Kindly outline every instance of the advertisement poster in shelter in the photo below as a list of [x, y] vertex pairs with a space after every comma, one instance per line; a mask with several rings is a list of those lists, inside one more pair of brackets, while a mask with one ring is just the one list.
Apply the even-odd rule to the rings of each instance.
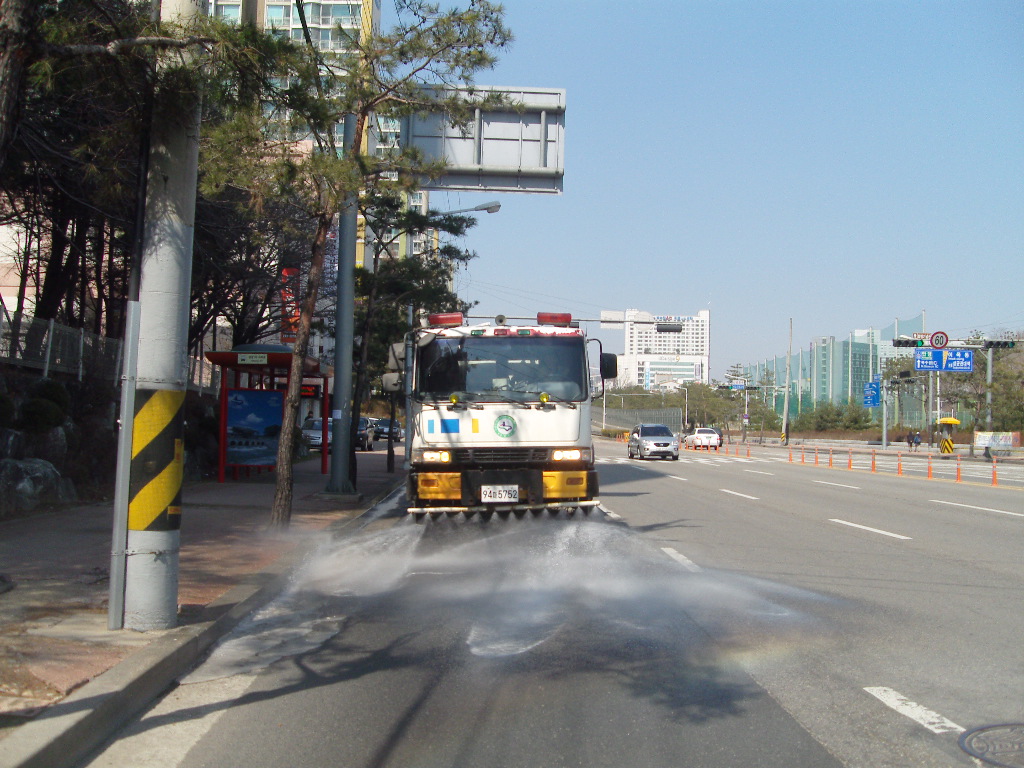
[[232, 389], [227, 392], [226, 449], [226, 464], [238, 466], [275, 466], [283, 413], [284, 392], [271, 390]]

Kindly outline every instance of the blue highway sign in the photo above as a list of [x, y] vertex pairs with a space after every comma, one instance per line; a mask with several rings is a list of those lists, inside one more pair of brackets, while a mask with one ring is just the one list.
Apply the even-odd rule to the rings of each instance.
[[946, 349], [919, 349], [915, 351], [915, 370], [922, 371], [972, 372], [974, 368], [973, 361], [973, 349]]

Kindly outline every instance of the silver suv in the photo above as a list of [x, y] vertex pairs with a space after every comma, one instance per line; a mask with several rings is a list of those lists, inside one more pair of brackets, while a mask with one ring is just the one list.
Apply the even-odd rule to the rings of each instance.
[[638, 424], [631, 430], [627, 447], [627, 454], [629, 458], [637, 457], [643, 459], [658, 457], [675, 460], [679, 460], [679, 441], [677, 437], [668, 426], [661, 424]]

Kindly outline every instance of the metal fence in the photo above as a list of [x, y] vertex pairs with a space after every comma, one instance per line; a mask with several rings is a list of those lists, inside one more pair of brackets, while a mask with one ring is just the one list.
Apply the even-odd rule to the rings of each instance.
[[623, 430], [627, 431], [637, 424], [645, 423], [664, 424], [677, 433], [683, 430], [684, 409], [678, 408], [650, 409], [635, 409], [603, 408], [599, 405], [592, 410], [592, 425], [595, 430], [608, 429]]
[[[118, 381], [121, 375], [123, 341], [90, 333], [81, 328], [75, 328], [17, 313], [0, 317], [0, 359], [16, 366], [41, 370], [44, 378], [54, 373], [73, 375], [80, 381], [86, 377]], [[219, 386], [218, 370], [204, 358], [189, 358], [187, 387], [201, 392]]]

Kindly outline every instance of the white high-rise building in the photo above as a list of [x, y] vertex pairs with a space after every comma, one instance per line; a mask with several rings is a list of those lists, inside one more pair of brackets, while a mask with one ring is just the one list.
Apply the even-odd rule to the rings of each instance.
[[710, 310], [701, 310], [695, 315], [657, 315], [637, 309], [601, 312], [602, 327], [623, 327], [625, 335], [624, 355], [620, 359], [619, 383], [625, 385], [638, 385], [648, 389], [670, 389], [678, 385], [695, 382], [710, 384]]
[[[378, 26], [380, 15], [380, 0], [321, 0], [303, 3], [307, 25], [315, 44], [322, 50], [344, 50], [346, 42], [337, 31], [338, 24], [349, 30], [349, 34], [367, 35]], [[304, 39], [299, 15], [291, 0], [250, 0], [245, 4], [247, 12], [256, 14], [253, 20], [260, 28], [273, 29], [296, 40]], [[209, 0], [209, 12], [228, 21], [241, 21], [243, 14], [243, 0]]]

